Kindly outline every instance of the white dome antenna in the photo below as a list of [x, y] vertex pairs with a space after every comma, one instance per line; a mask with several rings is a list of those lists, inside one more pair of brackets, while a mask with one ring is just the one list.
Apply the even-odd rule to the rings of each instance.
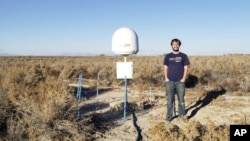
[[128, 55], [135, 54], [139, 51], [138, 47], [139, 49], [138, 37], [135, 31], [130, 28], [126, 27], [124, 27], [117, 29], [114, 33], [112, 39], [112, 50], [115, 54], [120, 55]]
[[132, 79], [133, 77], [133, 62], [127, 62], [126, 60], [126, 56], [133, 54], [136, 54], [138, 51], [138, 38], [136, 32], [134, 31], [130, 28], [126, 27], [124, 27], [117, 29], [114, 33], [112, 39], [112, 50], [115, 54], [124, 56], [124, 62], [118, 62], [116, 63], [117, 71], [117, 79], [123, 79], [125, 80], [125, 84], [124, 103], [124, 115], [123, 120], [126, 120], [126, 112], [127, 106], [126, 108], [127, 98], [127, 79]]

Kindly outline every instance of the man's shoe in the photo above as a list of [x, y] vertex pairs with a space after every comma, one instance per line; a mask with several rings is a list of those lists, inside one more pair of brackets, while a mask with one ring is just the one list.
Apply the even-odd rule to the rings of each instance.
[[173, 119], [174, 118], [166, 118], [167, 121], [171, 122]]

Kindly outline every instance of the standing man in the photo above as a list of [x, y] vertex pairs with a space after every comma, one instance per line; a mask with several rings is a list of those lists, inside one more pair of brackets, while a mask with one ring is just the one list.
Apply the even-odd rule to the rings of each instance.
[[166, 92], [168, 97], [167, 106], [167, 120], [170, 121], [173, 119], [173, 112], [174, 100], [175, 94], [177, 94], [178, 100], [178, 109], [179, 117], [181, 117], [185, 115], [185, 102], [184, 98], [185, 92], [185, 81], [187, 74], [188, 66], [190, 63], [188, 58], [187, 55], [179, 51], [179, 49], [181, 45], [181, 41], [178, 39], [174, 39], [171, 41], [172, 51], [172, 52], [166, 55], [163, 62], [164, 66], [164, 71], [166, 86]]

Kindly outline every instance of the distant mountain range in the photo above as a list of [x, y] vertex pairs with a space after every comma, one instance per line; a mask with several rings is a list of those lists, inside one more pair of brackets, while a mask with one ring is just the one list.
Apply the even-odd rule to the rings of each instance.
[[[13, 54], [2, 52], [0, 52], [0, 56], [117, 56], [114, 54], [106, 54], [102, 53], [104, 54], [87, 53], [67, 53], [55, 54], [51, 54], [35, 55], [27, 55]], [[250, 54], [241, 54], [237, 53], [233, 54], [233, 53], [231, 54], [222, 54], [223, 56], [226, 55], [250, 55]], [[140, 56], [141, 55], [143, 56], [143, 54], [138, 54], [136, 54]], [[189, 55], [192, 56], [196, 56], [196, 55]], [[198, 56], [200, 55], [197, 55], [197, 57]], [[213, 56], [212, 54], [211, 56]]]
[[0, 56], [19, 56], [17, 55], [6, 53], [0, 53]]

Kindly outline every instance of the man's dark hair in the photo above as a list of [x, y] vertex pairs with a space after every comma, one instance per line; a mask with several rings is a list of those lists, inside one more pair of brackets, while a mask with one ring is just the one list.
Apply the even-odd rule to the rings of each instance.
[[171, 47], [174, 41], [175, 42], [179, 43], [179, 46], [181, 46], [181, 41], [179, 39], [175, 38], [176, 39], [172, 39], [171, 43]]

